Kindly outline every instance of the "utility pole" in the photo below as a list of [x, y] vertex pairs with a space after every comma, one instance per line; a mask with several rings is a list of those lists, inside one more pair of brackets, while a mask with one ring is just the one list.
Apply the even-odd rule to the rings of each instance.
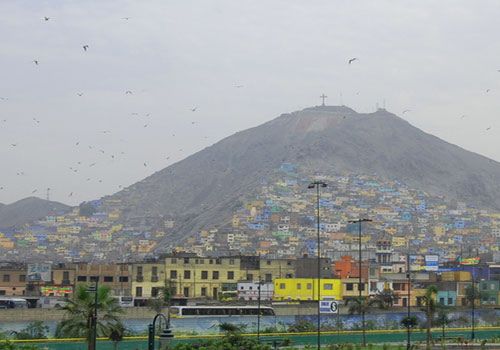
[[[372, 222], [372, 219], [361, 218], [363, 219], [352, 220], [348, 223], [358, 223], [358, 255], [359, 277], [358, 286], [359, 302], [365, 302], [362, 298], [362, 291], [365, 287], [362, 281], [362, 251], [361, 247], [362, 231], [362, 222]], [[365, 322], [365, 312], [363, 306], [361, 312], [362, 320], [363, 342], [363, 346], [366, 346]]]
[[407, 293], [407, 350], [411, 350], [411, 340], [410, 325], [411, 309], [410, 305], [411, 291], [411, 279], [410, 260], [409, 241], [408, 239], [407, 246], [406, 269], [407, 285], [408, 290]]
[[[317, 350], [321, 349], [321, 337], [320, 333], [321, 325], [320, 316], [321, 286], [321, 257], [320, 242], [321, 244], [320, 235], [320, 188], [327, 188], [327, 183], [320, 181], [314, 181], [308, 185], [308, 189], [316, 189], [316, 205], [317, 227], [317, 282], [318, 280], [317, 296]], [[324, 98], [325, 97], [323, 93]]]

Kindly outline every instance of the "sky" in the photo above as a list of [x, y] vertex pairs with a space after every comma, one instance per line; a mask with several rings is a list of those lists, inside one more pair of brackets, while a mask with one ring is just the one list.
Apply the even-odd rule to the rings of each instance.
[[406, 1], [258, 0], [106, 1], [12, 0], [0, 3], [0, 203], [10, 203], [29, 196], [45, 197], [50, 187], [50, 199], [73, 205], [118, 191], [234, 133], [270, 120], [281, 114], [320, 104], [319, 94], [326, 93], [328, 105], [344, 104], [359, 112], [374, 112], [378, 103], [425, 131], [464, 148], [500, 161], [500, 20], [500, 1]]

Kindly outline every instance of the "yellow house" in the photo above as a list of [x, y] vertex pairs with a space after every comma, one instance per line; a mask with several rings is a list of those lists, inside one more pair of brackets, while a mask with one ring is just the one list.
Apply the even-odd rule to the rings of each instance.
[[169, 256], [165, 259], [165, 265], [166, 277], [173, 288], [173, 294], [178, 297], [193, 298], [209, 298], [218, 299], [236, 291], [238, 282], [246, 272], [240, 269], [240, 259], [235, 257], [207, 258], [185, 253], [187, 254], [176, 254]]
[[[353, 298], [359, 297], [359, 291], [358, 287], [359, 283], [359, 278], [346, 278], [341, 280], [342, 288], [342, 295], [344, 299]], [[363, 286], [361, 289], [361, 295], [364, 296], [368, 296], [369, 292], [368, 283], [367, 284], [364, 278], [362, 280]]]
[[134, 263], [132, 266], [132, 296], [137, 299], [147, 299], [157, 297], [160, 291], [165, 285], [166, 278], [165, 271], [165, 267], [163, 261], [159, 261], [155, 262], [148, 262]]
[[[311, 300], [318, 301], [318, 279], [312, 278], [279, 278], [274, 280], [274, 295], [273, 299], [281, 301], [290, 300]], [[342, 294], [341, 279], [321, 279], [320, 299], [329, 299], [342, 300]]]

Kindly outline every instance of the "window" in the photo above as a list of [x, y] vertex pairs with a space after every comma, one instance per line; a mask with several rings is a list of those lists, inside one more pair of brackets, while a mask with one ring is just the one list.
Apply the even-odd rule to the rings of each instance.
[[4, 274], [3, 277], [3, 282], [10, 282], [10, 275], [8, 274]]
[[307, 287], [306, 285], [307, 290], [311, 290], [312, 288], [312, 283], [307, 283]]
[[215, 263], [220, 265], [222, 263], [222, 259], [219, 258], [215, 260]]
[[90, 276], [90, 282], [97, 282], [99, 280], [99, 276]]
[[272, 274], [268, 273], [266, 274], [265, 275], [265, 282], [272, 282]]
[[233, 280], [234, 278], [234, 271], [228, 271], [227, 274], [227, 279], [229, 280]]
[[87, 280], [87, 276], [77, 276], [77, 281], [80, 282], [86, 282]]
[[209, 259], [209, 264], [213, 264], [213, 259]]
[[442, 305], [445, 305], [444, 301], [444, 297], [442, 297], [439, 299], [439, 303]]
[[452, 298], [448, 298], [448, 305], [452, 305], [453, 303], [453, 299]]
[[170, 279], [177, 279], [177, 271], [175, 270], [171, 270], [170, 273]]
[[347, 283], [346, 286], [346, 290], [349, 291], [353, 291], [353, 283]]
[[26, 275], [19, 275], [19, 282], [25, 282], [26, 280]]
[[190, 279], [191, 277], [191, 275], [190, 270], [185, 270], [184, 273], [184, 279]]
[[176, 264], [177, 263], [177, 259], [175, 258], [171, 258], [171, 262], [172, 264]]
[[142, 297], [142, 287], [136, 287], [136, 297]]
[[143, 273], [143, 267], [141, 266], [137, 266], [137, 275], [142, 275]]
[[230, 265], [234, 265], [235, 264], [235, 260], [233, 259], [229, 259], [229, 263]]
[[296, 285], [298, 290], [302, 289], [301, 288], [301, 283], [297, 283], [297, 285]]
[[129, 279], [128, 280], [128, 276], [119, 276], [119, 282], [124, 283], [128, 283]]
[[246, 279], [248, 281], [253, 281], [253, 274], [247, 274]]
[[68, 281], [69, 279], [69, 271], [63, 271], [63, 279], [64, 281]]
[[266, 261], [267, 265], [271, 265], [271, 260], [268, 260]]
[[207, 289], [206, 287], [202, 287], [201, 290], [201, 295], [202, 297], [206, 297], [207, 295]]
[[361, 283], [360, 285], [358, 282], [358, 290], [363, 291], [365, 290], [365, 283]]
[[188, 258], [184, 258], [184, 262], [183, 260], [184, 264], [189, 264], [190, 259]]
[[287, 266], [291, 266], [292, 265], [292, 261], [287, 261]]
[[112, 283], [113, 281], [113, 276], [104, 276], [104, 282], [108, 282]]
[[153, 297], [157, 297], [159, 294], [159, 288], [157, 287], [152, 287], [151, 292], [151, 296]]
[[285, 283], [280, 283], [280, 289], [285, 289], [286, 287]]
[[326, 290], [333, 290], [333, 284], [329, 283], [325, 283], [324, 285], [323, 283], [323, 289]]
[[184, 287], [183, 289], [183, 293], [184, 297], [189, 297], [189, 287]]
[[201, 279], [206, 280], [208, 279], [208, 271], [201, 271]]
[[219, 271], [213, 271], [212, 274], [212, 279], [216, 280], [219, 279]]
[[158, 268], [157, 266], [153, 266], [152, 269], [152, 274], [153, 276], [157, 276], [158, 274]]

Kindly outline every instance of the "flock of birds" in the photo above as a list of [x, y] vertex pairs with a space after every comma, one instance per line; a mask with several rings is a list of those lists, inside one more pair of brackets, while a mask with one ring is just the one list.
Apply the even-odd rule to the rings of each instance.
[[[82, 166], [82, 162], [80, 160], [75, 167], [72, 166], [68, 169], [75, 174], [79, 172], [78, 166]], [[104, 155], [108, 153], [104, 149], [98, 148], [92, 145], [88, 145], [89, 150], [97, 149], [99, 153]], [[92, 47], [86, 43], [81, 46], [83, 52], [87, 53]], [[351, 65], [360, 59], [353, 57], [347, 60], [347, 64]], [[41, 64], [40, 59], [36, 58], [32, 61], [36, 67]], [[134, 95], [134, 91], [130, 90], [125, 90], [124, 95]], [[234, 84], [233, 87], [237, 89], [241, 89], [245, 86], [241, 84]], [[198, 106], [194, 106], [189, 108], [190, 111], [194, 113], [198, 110]], [[34, 117], [32, 119], [36, 126], [42, 122]], [[51, 17], [45, 16], [41, 19], [46, 22], [51, 21]], [[145, 122], [142, 126], [143, 128], [147, 128], [151, 125], [149, 122]], [[110, 134], [112, 130], [102, 130], [101, 134]], [[11, 148], [15, 148], [18, 147], [19, 143], [10, 143]], [[16, 176], [23, 176], [25, 175], [24, 171], [18, 171]], [[94, 167], [98, 162], [93, 162], [87, 165], [90, 168]], [[79, 97], [84, 97], [84, 92], [78, 92], [75, 94]], [[110, 159], [115, 161], [116, 155], [114, 154], [109, 154]], [[409, 108], [402, 111], [403, 115], [412, 111]], [[0, 97], [0, 101], [8, 101], [9, 97]], [[121, 19], [128, 22], [132, 17], [122, 17]], [[36, 188], [30, 193], [34, 194], [40, 191]], [[72, 197], [75, 192], [70, 192], [67, 197]], [[131, 113], [132, 116], [139, 116], [139, 113], [133, 112], [135, 113]], [[75, 143], [76, 147], [80, 146], [80, 140]], [[143, 166], [148, 168], [148, 163], [144, 161]], [[195, 121], [191, 121], [191, 126], [198, 123]], [[491, 130], [491, 125], [485, 129], [487, 131]], [[91, 177], [87, 177], [85, 181], [91, 181]], [[118, 185], [119, 190], [123, 188], [123, 185]], [[489, 93], [492, 89], [487, 89], [485, 93]], [[97, 179], [98, 183], [102, 183], [102, 179]], [[4, 190], [5, 186], [0, 186], [0, 190]], [[467, 116], [462, 115], [460, 119], [464, 119]], [[124, 155], [126, 152], [120, 152], [119, 155]], [[152, 114], [148, 113], [144, 117], [148, 117]], [[2, 119], [3, 123], [7, 122], [7, 119]], [[170, 160], [170, 156], [166, 156], [166, 160]], [[182, 152], [183, 148], [178, 150]], [[358, 91], [355, 95], [359, 95]], [[175, 137], [175, 134], [171, 135]], [[209, 138], [206, 135], [205, 138]]]
[[[67, 168], [73, 173], [79, 173], [80, 171], [79, 167], [83, 166], [82, 162], [78, 161], [76, 166], [71, 166]], [[105, 150], [92, 145], [88, 145], [88, 150], [96, 150], [103, 155], [107, 154]], [[88, 52], [92, 47], [86, 43], [81, 46], [84, 53]], [[37, 58], [31, 60], [35, 66], [39, 66], [43, 63]], [[188, 110], [194, 113], [198, 111], [198, 106], [191, 106]], [[125, 90], [124, 95], [134, 95], [134, 90]], [[36, 126], [42, 122], [33, 116], [32, 120]], [[232, 86], [238, 90], [245, 86], [239, 83]], [[95, 167], [99, 162], [96, 161], [88, 164], [89, 168]], [[53, 18], [45, 16], [41, 19], [45, 22], [49, 22]], [[10, 143], [11, 148], [17, 148], [21, 143]], [[17, 171], [16, 176], [25, 176], [25, 171]], [[118, 156], [114, 154], [109, 154], [110, 160], [115, 160]], [[39, 189], [37, 187], [31, 191], [31, 194], [40, 193]], [[101, 134], [111, 134], [112, 130], [102, 130]], [[10, 99], [4, 96], [0, 96], [0, 101], [7, 101]], [[143, 128], [147, 128], [151, 125], [149, 122], [145, 122], [142, 126]], [[79, 97], [84, 97], [84, 92], [78, 92], [75, 94]], [[132, 17], [122, 17], [121, 19], [128, 22]], [[133, 111], [132, 116], [140, 117], [142, 115]], [[76, 147], [80, 146], [81, 142], [77, 140], [74, 145]], [[148, 167], [148, 162], [145, 161], [141, 164], [145, 167]], [[191, 121], [191, 125], [195, 125], [199, 123], [195, 120]], [[151, 113], [147, 113], [142, 116], [147, 117], [151, 117]], [[67, 197], [72, 197], [75, 192], [70, 192]], [[93, 180], [88, 176], [85, 180], [86, 182]], [[103, 179], [96, 179], [97, 183], [102, 183]], [[1, 122], [6, 123], [8, 119], [2, 119]], [[0, 191], [5, 189], [5, 186], [0, 186]], [[121, 155], [126, 155], [123, 151], [118, 153]], [[165, 159], [170, 160], [171, 156], [166, 156]], [[122, 189], [123, 185], [118, 185], [118, 189]], [[184, 152], [181, 147], [178, 152]], [[173, 132], [172, 137], [177, 136]], [[208, 136], [204, 136], [204, 139], [208, 139]], [[47, 190], [51, 190], [49, 187]], [[146, 91], [144, 90], [140, 92]]]

